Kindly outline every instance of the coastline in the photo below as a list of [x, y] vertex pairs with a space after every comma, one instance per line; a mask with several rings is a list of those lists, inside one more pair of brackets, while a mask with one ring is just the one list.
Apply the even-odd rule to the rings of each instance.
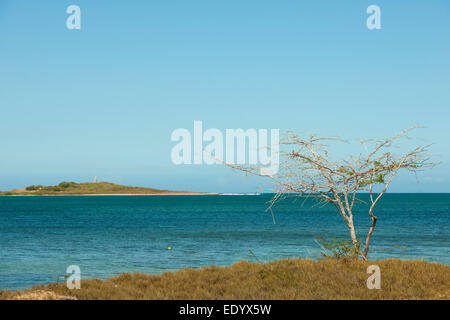
[[28, 194], [4, 195], [0, 194], [0, 196], [7, 197], [33, 197], [46, 196], [44, 197], [53, 196], [59, 197], [62, 196], [169, 196], [176, 195], [174, 196], [185, 195], [221, 195], [218, 193], [194, 193], [190, 192], [192, 193], [163, 193], [157, 194], [159, 193], [147, 194], [105, 194], [51, 194]]
[[[167, 271], [174, 271], [187, 266], [198, 268], [214, 264], [226, 266], [241, 260], [254, 260], [243, 248], [251, 247], [261, 261], [270, 261], [294, 256], [315, 257], [316, 243], [307, 236], [298, 241], [298, 235], [304, 233], [318, 234], [336, 230], [339, 220], [330, 215], [333, 211], [323, 207], [311, 220], [303, 213], [311, 211], [310, 206], [301, 207], [290, 201], [276, 214], [279, 225], [272, 226], [270, 214], [262, 215], [270, 195], [264, 194], [259, 197], [200, 196], [196, 197], [104, 197], [91, 194], [84, 197], [63, 197], [41, 196], [37, 198], [4, 198], [3, 216], [11, 219], [1, 219], [0, 228], [16, 227], [9, 235], [15, 245], [6, 247], [4, 260], [7, 267], [4, 271], [0, 287], [11, 290], [18, 288], [28, 290], [32, 285], [47, 284], [56, 281], [54, 275], [62, 275], [68, 265], [85, 263], [81, 265], [82, 281], [96, 277], [102, 279], [128, 272], [157, 273]], [[393, 195], [386, 197], [385, 208], [399, 208], [412, 213], [404, 218], [419, 222], [411, 224], [406, 231], [401, 228], [407, 221], [401, 218], [385, 229], [385, 234], [377, 234], [379, 243], [390, 243], [408, 247], [391, 253], [374, 252], [371, 258], [378, 259], [393, 257], [404, 259], [422, 259], [450, 264], [440, 237], [423, 228], [421, 222], [431, 211], [435, 222], [442, 226], [448, 225], [448, 196], [434, 198], [429, 196]], [[41, 259], [43, 250], [29, 250], [30, 245], [22, 240], [24, 236], [29, 237], [45, 249], [46, 259]], [[78, 245], [70, 260], [64, 261], [66, 253], [73, 249], [72, 235], [77, 235]], [[381, 220], [385, 220], [393, 214], [391, 210], [378, 213]], [[27, 275], [26, 270], [37, 265], [36, 275]], [[283, 228], [283, 241], [271, 241], [280, 237], [279, 227]], [[266, 271], [252, 270], [264, 277]], [[447, 236], [449, 230], [443, 229], [440, 235]], [[382, 279], [387, 281], [384, 268], [382, 268]], [[322, 221], [327, 221], [329, 228], [324, 228]], [[200, 226], [198, 221], [207, 221]], [[429, 198], [434, 205], [430, 207]], [[41, 232], [43, 226], [46, 232]]]
[[206, 192], [199, 192], [184, 190], [170, 190], [142, 187], [136, 187], [124, 185], [120, 185], [108, 182], [86, 182], [82, 183], [68, 182], [62, 182], [57, 185], [50, 186], [32, 185], [24, 188], [14, 189], [7, 191], [0, 191], [0, 196], [120, 196], [143, 195], [215, 195], [218, 193]]

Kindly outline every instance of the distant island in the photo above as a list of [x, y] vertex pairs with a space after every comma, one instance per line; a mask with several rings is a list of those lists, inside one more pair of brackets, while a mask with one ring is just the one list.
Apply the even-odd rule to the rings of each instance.
[[34, 185], [21, 189], [15, 189], [8, 191], [0, 191], [0, 196], [32, 196], [55, 195], [203, 195], [214, 194], [214, 193], [182, 191], [175, 191], [150, 188], [126, 186], [107, 182], [80, 183], [70, 182], [62, 182], [57, 185], [51, 186]]

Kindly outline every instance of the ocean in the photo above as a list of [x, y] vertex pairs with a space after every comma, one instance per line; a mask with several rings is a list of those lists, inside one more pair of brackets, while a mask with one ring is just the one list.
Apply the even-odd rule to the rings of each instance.
[[[333, 206], [318, 206], [311, 200], [286, 200], [274, 206], [275, 225], [271, 213], [265, 211], [272, 194], [257, 195], [144, 196], [84, 196], [0, 197], [0, 289], [16, 289], [57, 281], [64, 275], [69, 265], [79, 265], [82, 279], [98, 277], [103, 279], [125, 272], [161, 273], [188, 267], [197, 268], [210, 265], [230, 265], [240, 260], [257, 261], [263, 262], [291, 257], [320, 259], [320, 249], [315, 241], [316, 237], [349, 239], [348, 230]], [[420, 259], [450, 265], [450, 194], [386, 194], [375, 211], [378, 221], [372, 240], [371, 260], [385, 258]], [[370, 225], [366, 204], [362, 203], [355, 208], [355, 222], [359, 237], [365, 236]], [[368, 195], [362, 195], [363, 201]]]

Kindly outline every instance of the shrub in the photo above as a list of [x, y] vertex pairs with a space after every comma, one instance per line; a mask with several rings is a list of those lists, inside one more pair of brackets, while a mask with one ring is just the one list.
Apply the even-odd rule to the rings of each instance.
[[356, 259], [360, 256], [359, 244], [356, 248], [351, 241], [338, 239], [335, 236], [332, 240], [327, 240], [322, 237], [317, 237], [317, 243], [322, 247], [323, 251], [321, 254], [325, 257], [332, 257], [338, 259]]
[[36, 191], [41, 189], [44, 187], [41, 185], [33, 185], [26, 187], [25, 190], [30, 191]]
[[66, 189], [71, 187], [73, 188], [77, 186], [78, 186], [78, 184], [74, 182], [62, 182], [57, 186], [64, 189]]

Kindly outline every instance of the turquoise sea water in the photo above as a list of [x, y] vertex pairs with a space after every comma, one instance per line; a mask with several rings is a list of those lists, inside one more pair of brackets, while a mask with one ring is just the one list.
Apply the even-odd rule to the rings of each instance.
[[[348, 230], [332, 206], [314, 207], [311, 201], [294, 203], [288, 200], [277, 205], [274, 210], [276, 225], [271, 214], [265, 211], [270, 195], [248, 196], [218, 195], [214, 196], [114, 196], [46, 197], [0, 197], [0, 289], [26, 288], [34, 284], [54, 282], [58, 276], [64, 275], [68, 265], [80, 265], [82, 278], [100, 277], [104, 278], [124, 272], [134, 272], [159, 273], [186, 267], [200, 267], [210, 265], [229, 265], [239, 260], [255, 261], [249, 249], [262, 261], [293, 257], [319, 258], [319, 247], [314, 241], [315, 236], [348, 238]], [[395, 257], [406, 259], [423, 259], [450, 265], [450, 194], [387, 194], [375, 211], [379, 219], [372, 241], [374, 250], [371, 254], [372, 259]], [[361, 204], [356, 209], [355, 216], [358, 233], [366, 233], [370, 224], [365, 205]], [[397, 245], [405, 249], [385, 249]]]

